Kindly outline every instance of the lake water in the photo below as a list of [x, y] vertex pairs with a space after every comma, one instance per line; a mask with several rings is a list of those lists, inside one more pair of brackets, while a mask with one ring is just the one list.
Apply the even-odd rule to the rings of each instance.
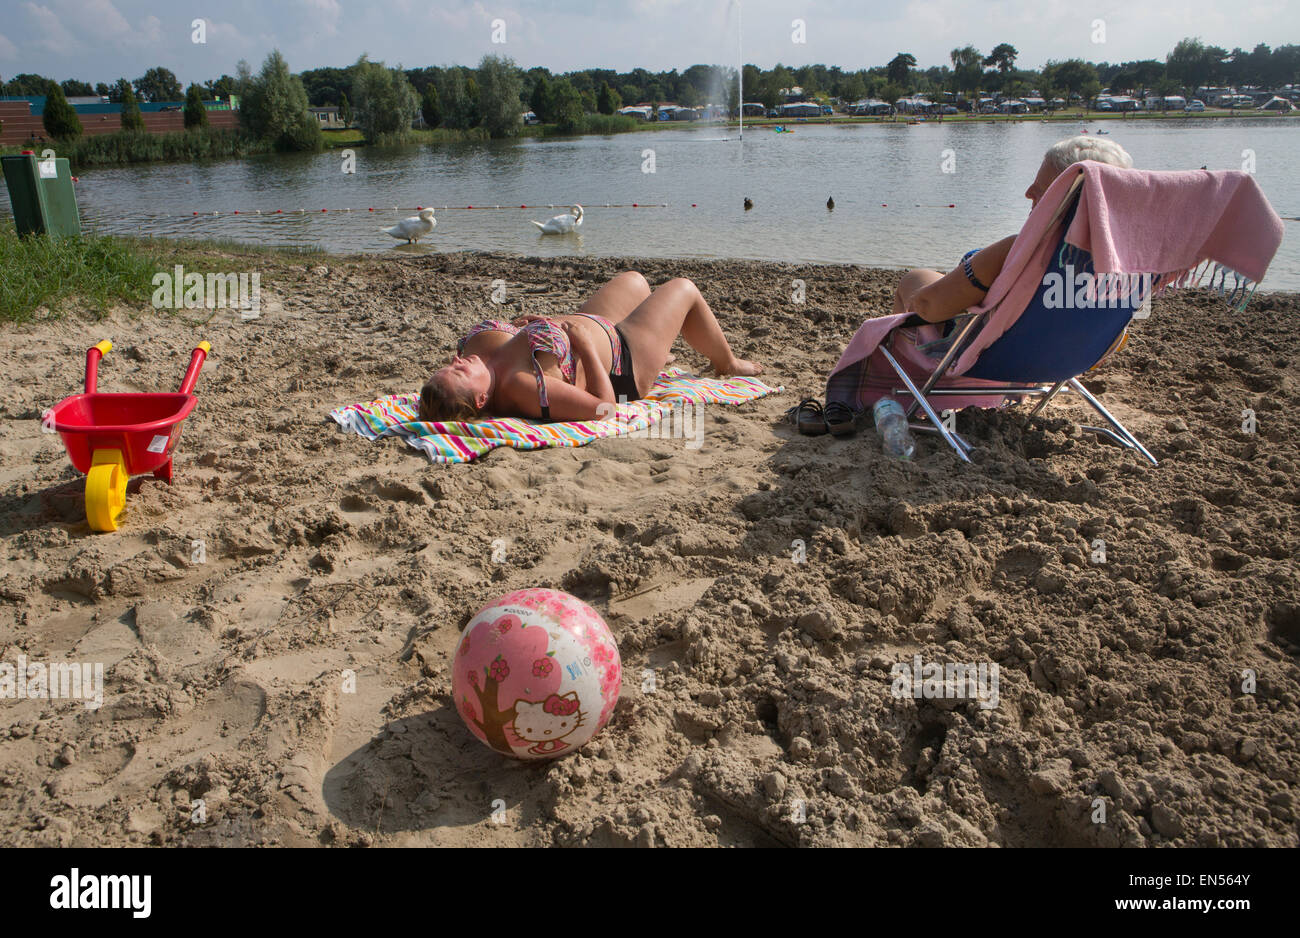
[[[430, 147], [356, 148], [356, 173], [343, 174], [341, 153], [271, 156], [208, 165], [159, 164], [85, 171], [76, 191], [88, 228], [99, 232], [229, 238], [263, 243], [317, 245], [335, 253], [394, 251], [396, 243], [378, 231], [419, 206], [461, 206], [461, 210], [438, 210], [436, 231], [422, 251], [489, 250], [529, 255], [569, 254], [741, 258], [802, 262], [851, 262], [884, 267], [952, 266], [964, 251], [1017, 232], [1029, 210], [1024, 194], [1048, 145], [1081, 129], [1106, 129], [1146, 169], [1241, 169], [1244, 151], [1254, 151], [1257, 180], [1280, 215], [1300, 216], [1300, 120], [1248, 119], [1065, 123], [1044, 122], [796, 125], [794, 134], [753, 128], [741, 143], [717, 126], [608, 136]], [[1300, 290], [1300, 222], [1286, 222], [1287, 234], [1262, 288]], [[587, 210], [580, 236], [540, 237], [528, 219], [544, 220], [576, 200]], [[943, 151], [951, 149], [956, 172], [942, 172]], [[510, 205], [510, 209], [462, 210], [469, 205]], [[653, 150], [654, 173], [647, 172], [647, 149]], [[519, 204], [558, 206], [520, 211]]]

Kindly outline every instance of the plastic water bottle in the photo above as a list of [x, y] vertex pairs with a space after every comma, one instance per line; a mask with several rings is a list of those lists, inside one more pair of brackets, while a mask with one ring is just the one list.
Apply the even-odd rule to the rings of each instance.
[[883, 397], [874, 404], [873, 415], [875, 426], [881, 438], [885, 451], [892, 456], [909, 461], [914, 452], [914, 444], [902, 406], [893, 397]]

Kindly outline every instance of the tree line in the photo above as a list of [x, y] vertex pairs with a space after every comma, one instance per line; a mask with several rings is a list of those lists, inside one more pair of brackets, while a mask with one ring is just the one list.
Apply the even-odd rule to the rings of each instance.
[[72, 78], [59, 83], [35, 74], [21, 74], [0, 85], [3, 95], [45, 95], [60, 136], [73, 135], [81, 128], [66, 96], [97, 93], [123, 105], [123, 129], [144, 129], [137, 102], [185, 100], [186, 128], [208, 123], [202, 100], [238, 94], [241, 99], [241, 122], [247, 131], [282, 148], [313, 149], [321, 146], [319, 123], [306, 108], [337, 105], [346, 124], [358, 126], [369, 141], [395, 140], [407, 134], [418, 113], [427, 127], [466, 131], [478, 128], [493, 138], [515, 134], [526, 109], [561, 132], [578, 132], [588, 114], [613, 115], [621, 105], [674, 103], [689, 107], [709, 102], [737, 109], [742, 76], [744, 98], [771, 108], [786, 100], [847, 101], [875, 98], [891, 101], [906, 95], [948, 92], [972, 97], [981, 92], [1021, 97], [1032, 89], [1048, 97], [1081, 95], [1086, 101], [1106, 86], [1117, 93], [1193, 91], [1207, 85], [1279, 87], [1300, 82], [1300, 45], [1229, 50], [1186, 37], [1164, 58], [1110, 64], [1078, 60], [1050, 61], [1041, 69], [1018, 69], [1019, 50], [1002, 42], [985, 54], [971, 44], [951, 51], [948, 63], [921, 69], [914, 55], [902, 51], [882, 66], [853, 70], [819, 64], [765, 69], [747, 63], [738, 77], [734, 68], [695, 64], [682, 71], [585, 69], [556, 74], [543, 67], [523, 69], [507, 58], [485, 55], [477, 67], [390, 67], [363, 56], [350, 66], [315, 68], [294, 75], [278, 50], [269, 55], [256, 75], [241, 61], [234, 76], [227, 75], [182, 89], [174, 73], [163, 67], [150, 68], [141, 78], [94, 85]]

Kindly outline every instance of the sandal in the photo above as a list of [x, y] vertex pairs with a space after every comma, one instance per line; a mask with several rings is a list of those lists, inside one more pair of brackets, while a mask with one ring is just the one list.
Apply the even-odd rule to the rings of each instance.
[[810, 436], [823, 434], [827, 432], [827, 425], [824, 418], [821, 402], [813, 397], [803, 400], [785, 413], [785, 418], [794, 424], [800, 434]]
[[857, 421], [858, 414], [849, 406], [841, 402], [831, 401], [826, 404], [823, 410], [823, 417], [825, 425], [831, 434], [837, 437], [845, 437], [854, 435], [857, 431]]

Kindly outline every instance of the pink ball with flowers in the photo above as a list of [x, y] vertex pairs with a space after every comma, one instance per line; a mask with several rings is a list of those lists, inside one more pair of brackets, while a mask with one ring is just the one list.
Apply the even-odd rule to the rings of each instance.
[[452, 689], [458, 711], [472, 733], [493, 750], [522, 760], [545, 759], [569, 754], [590, 740], [608, 721], [617, 702], [621, 680], [621, 662], [616, 643], [606, 623], [593, 608], [570, 594], [545, 588], [530, 588], [507, 594], [483, 607], [464, 628], [453, 661]]

